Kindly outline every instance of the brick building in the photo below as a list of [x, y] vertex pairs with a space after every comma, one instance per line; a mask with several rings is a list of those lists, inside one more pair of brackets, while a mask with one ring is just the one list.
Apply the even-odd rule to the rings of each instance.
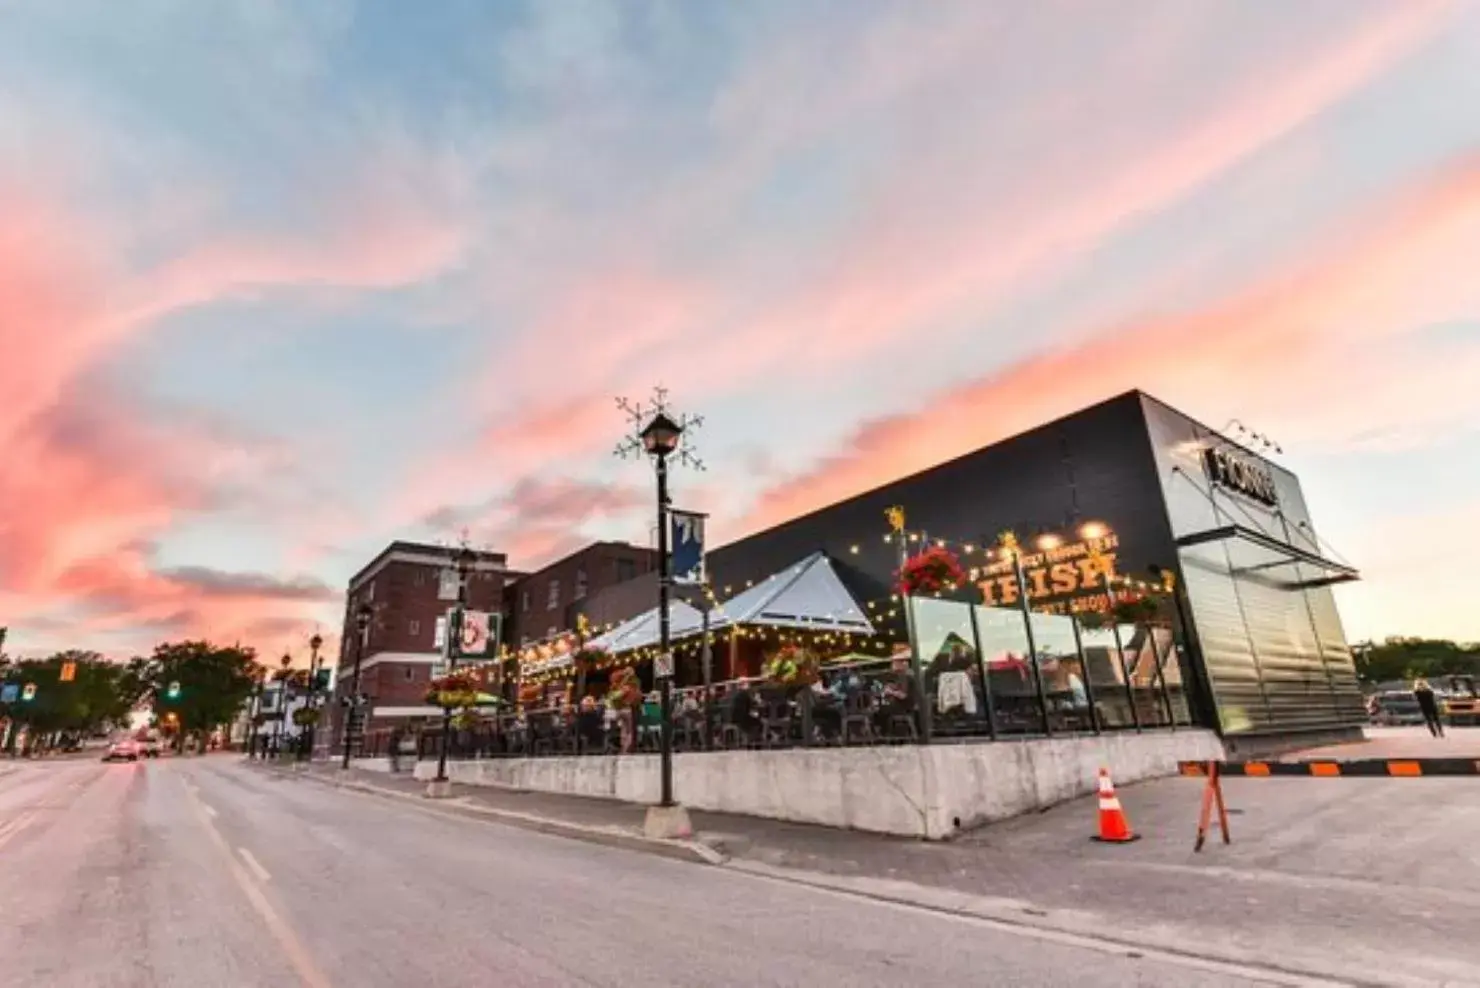
[[[360, 693], [369, 698], [371, 711], [368, 729], [373, 730], [410, 717], [427, 715], [432, 710], [423, 703], [426, 690], [441, 657], [446, 612], [457, 601], [457, 575], [452, 560], [455, 548], [395, 540], [351, 578], [347, 589], [334, 709], [334, 737], [339, 737], [340, 699], [353, 689], [354, 615], [361, 603], [368, 603], [375, 613], [367, 632], [361, 666]], [[470, 609], [503, 612], [507, 596], [505, 588], [520, 576], [507, 569], [505, 553], [479, 551], [469, 583], [468, 602]]]
[[585, 611], [591, 598], [610, 588], [656, 571], [656, 550], [623, 542], [604, 541], [593, 543], [532, 573], [522, 576], [511, 585], [508, 604], [511, 622], [505, 637], [508, 643], [515, 646], [542, 640], [575, 628], [577, 616]]

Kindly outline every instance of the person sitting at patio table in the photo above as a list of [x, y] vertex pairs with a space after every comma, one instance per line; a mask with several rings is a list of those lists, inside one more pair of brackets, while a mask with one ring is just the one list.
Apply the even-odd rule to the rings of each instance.
[[834, 691], [830, 689], [824, 677], [820, 677], [811, 687], [811, 714], [815, 730], [825, 739], [841, 737], [842, 725], [842, 702]]
[[760, 718], [755, 706], [755, 699], [747, 684], [742, 680], [737, 683], [731, 698], [731, 721], [749, 741], [754, 741], [760, 729]]
[[918, 708], [919, 693], [918, 685], [910, 667], [910, 660], [898, 659], [893, 662], [891, 675], [884, 684], [881, 703], [875, 715], [876, 729], [882, 734], [888, 735], [893, 720], [897, 717], [908, 717], [913, 724]]

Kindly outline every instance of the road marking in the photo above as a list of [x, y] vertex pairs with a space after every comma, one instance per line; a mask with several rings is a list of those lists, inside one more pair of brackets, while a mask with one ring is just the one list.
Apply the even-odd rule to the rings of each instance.
[[32, 811], [24, 811], [0, 826], [0, 847], [2, 847], [23, 830], [31, 821], [36, 814]]
[[[332, 988], [331, 982], [317, 967], [312, 957], [286, 921], [277, 913], [259, 885], [253, 881], [231, 852], [231, 848], [204, 811], [204, 804], [192, 793], [188, 795], [197, 817], [208, 837], [221, 853], [228, 872], [282, 949], [283, 958], [294, 971], [305, 988]], [[244, 847], [241, 852], [245, 860], [254, 861]]]
[[271, 879], [270, 874], [247, 848], [243, 847], [239, 847], [237, 851], [259, 881], [266, 882]]

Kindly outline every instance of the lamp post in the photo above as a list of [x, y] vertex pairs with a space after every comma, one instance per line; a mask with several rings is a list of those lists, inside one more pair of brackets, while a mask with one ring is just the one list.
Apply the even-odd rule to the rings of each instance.
[[355, 658], [353, 667], [351, 693], [345, 698], [346, 712], [342, 734], [342, 757], [341, 770], [348, 770], [350, 763], [350, 750], [352, 730], [358, 713], [362, 663], [366, 636], [374, 610], [368, 602], [361, 602], [355, 613]]
[[[310, 712], [315, 711], [319, 670], [321, 662], [319, 652], [324, 639], [316, 632], [309, 640], [311, 656], [308, 687], [307, 708]], [[300, 753], [300, 759], [312, 760], [313, 748], [316, 741], [316, 724], [311, 717], [306, 725], [306, 737]]]
[[[448, 651], [448, 658], [446, 674], [450, 675], [454, 669], [461, 649], [464, 618], [467, 602], [468, 582], [476, 557], [475, 551], [464, 543], [453, 555], [453, 561], [458, 577], [457, 601], [453, 616], [446, 631]], [[437, 774], [428, 791], [429, 795], [445, 795], [449, 782], [446, 770], [451, 731], [452, 709], [444, 704]]]
[[677, 448], [683, 427], [659, 410], [640, 433], [643, 448], [654, 460], [657, 485], [659, 630], [659, 655], [655, 669], [660, 680], [660, 740], [661, 784], [660, 807], [673, 807], [672, 784], [672, 657], [670, 651], [670, 609], [671, 581], [669, 549], [667, 466], [668, 458]]
[[670, 548], [668, 473], [670, 458], [703, 467], [690, 451], [679, 446], [687, 428], [702, 424], [702, 419], [685, 415], [675, 419], [669, 414], [666, 390], [657, 388], [648, 407], [637, 406], [618, 398], [618, 405], [641, 429], [617, 448], [618, 455], [646, 454], [653, 459], [657, 486], [659, 654], [653, 666], [660, 690], [660, 800], [657, 806], [649, 808], [644, 830], [647, 836], [665, 838], [688, 837], [693, 831], [685, 810], [674, 802], [672, 779], [673, 734], [672, 703], [672, 678], [674, 670], [670, 636], [670, 602], [672, 583]]

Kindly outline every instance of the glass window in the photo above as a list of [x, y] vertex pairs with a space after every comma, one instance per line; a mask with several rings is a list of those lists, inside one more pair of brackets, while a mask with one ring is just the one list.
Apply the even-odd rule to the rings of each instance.
[[531, 596], [528, 590], [526, 589], [521, 591], [521, 610], [525, 612], [529, 611], [531, 607]]
[[631, 558], [624, 557], [616, 559], [616, 576], [617, 582], [622, 582], [635, 578], [636, 574], [636, 561]]
[[1161, 672], [1174, 722], [1179, 725], [1191, 725], [1191, 717], [1183, 670], [1184, 657], [1181, 649], [1175, 642], [1170, 628], [1155, 628], [1154, 639], [1161, 664]]
[[408, 634], [411, 638], [415, 638], [419, 636], [420, 628], [420, 621], [413, 619], [408, 622]]
[[1154, 637], [1149, 626], [1135, 624], [1121, 624], [1118, 629], [1126, 652], [1126, 659], [1133, 698], [1142, 727], [1165, 727], [1170, 723], [1161, 687]]
[[997, 730], [999, 734], [1043, 733], [1044, 720], [1028, 661], [1028, 643], [1023, 615], [1020, 609], [976, 606], [977, 628]]
[[1114, 627], [1108, 623], [1101, 627], [1093, 628], [1081, 627], [1081, 644], [1089, 682], [1102, 729], [1130, 728], [1135, 726], [1130, 694], [1126, 688], [1125, 668]]
[[1071, 733], [1093, 731], [1095, 727], [1090, 706], [1084, 666], [1075, 632], [1074, 619], [1066, 615], [1050, 613], [1034, 613], [1031, 617], [1038, 669], [1042, 680], [1050, 726], [1056, 733]]
[[583, 566], [577, 570], [575, 577], [573, 593], [574, 599], [578, 600], [582, 599], [586, 596], [588, 580], [587, 573]]
[[459, 580], [458, 573], [452, 569], [441, 569], [439, 573], [439, 582], [438, 599], [444, 601], [454, 601], [458, 599]]
[[981, 687], [980, 670], [971, 619], [971, 605], [957, 601], [915, 597], [911, 601], [916, 642], [922, 667], [923, 697], [931, 712], [933, 734], [947, 735], [986, 733], [986, 706]]
[[549, 581], [547, 589], [547, 610], [556, 610], [560, 605], [560, 584], [558, 580], [553, 579]]

